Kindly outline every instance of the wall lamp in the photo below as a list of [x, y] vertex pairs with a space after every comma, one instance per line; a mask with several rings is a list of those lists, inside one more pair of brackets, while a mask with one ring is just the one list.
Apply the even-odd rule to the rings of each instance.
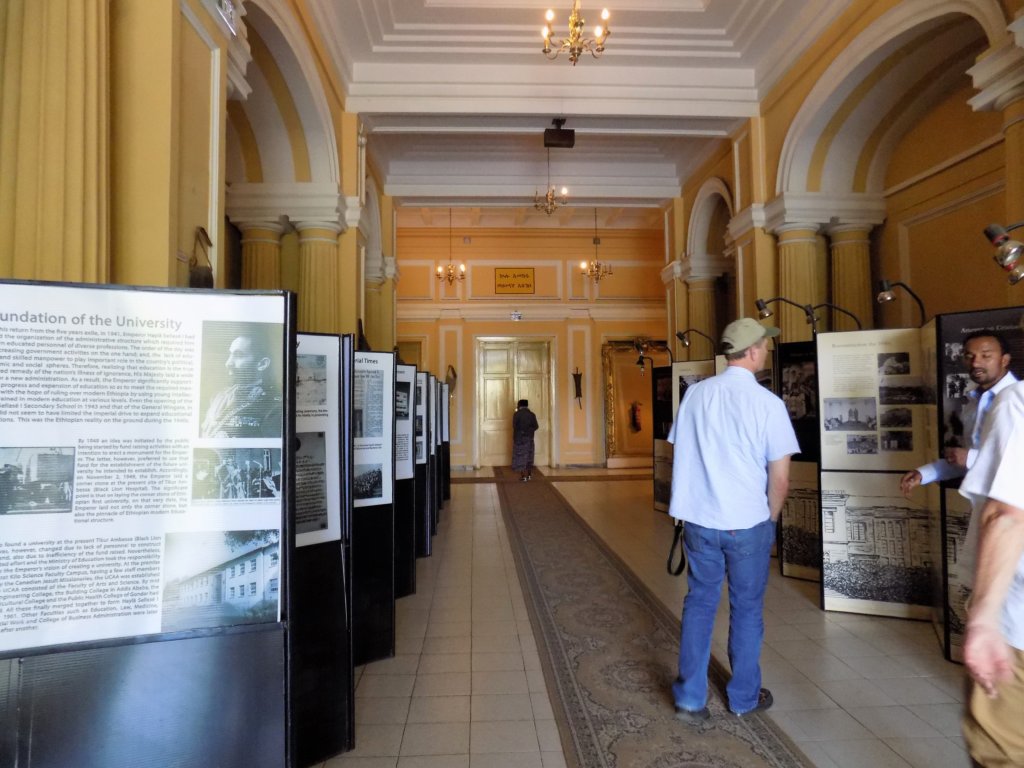
[[[879, 281], [879, 292], [876, 298], [878, 303], [882, 304], [895, 300], [895, 295], [892, 289], [897, 286], [901, 287], [914, 299], [918, 306], [921, 318], [920, 325], [923, 326], [926, 319], [926, 312], [922, 301], [918, 295], [906, 284], [901, 281], [890, 281], [883, 279]], [[1011, 283], [1016, 281], [1011, 278]]]
[[677, 331], [676, 334], [677, 339], [681, 342], [684, 348], [690, 348], [690, 341], [687, 335], [692, 332], [695, 333], [704, 338], [711, 344], [713, 350], [715, 350], [717, 346], [715, 340], [707, 334], [695, 328], [689, 328], [683, 331]]
[[1019, 222], [1004, 228], [997, 224], [991, 224], [984, 229], [984, 233], [992, 245], [996, 247], [996, 252], [993, 256], [994, 260], [1005, 270], [1010, 273], [1008, 279], [1010, 284], [1014, 285], [1024, 277], [1024, 263], [1021, 263], [1021, 258], [1024, 254], [1024, 245], [1020, 241], [1009, 239], [1008, 232], [1023, 226], [1024, 222]]
[[857, 326], [858, 330], [863, 330], [863, 325], [857, 316], [851, 312], [839, 306], [829, 302], [823, 302], [812, 307], [812, 312], [818, 309], [827, 307], [844, 314], [853, 319]]
[[641, 352], [635, 364], [639, 367], [641, 377], [644, 376], [645, 370], [645, 360], [650, 360], [652, 368], [654, 366], [654, 362], [652, 358], [648, 356], [646, 356]]
[[758, 319], [766, 319], [772, 317], [774, 313], [767, 307], [768, 303], [779, 301], [793, 306], [805, 312], [806, 322], [812, 326], [812, 334], [818, 334], [816, 309], [829, 308], [849, 316], [856, 323], [858, 330], [863, 330], [863, 325], [859, 318], [852, 312], [830, 302], [824, 302], [814, 305], [801, 305], [783, 297], [778, 297], [767, 300], [757, 299], [754, 304], [758, 310]]
[[817, 329], [816, 324], [817, 320], [813, 307], [809, 304], [802, 305], [795, 302], [784, 297], [775, 297], [767, 300], [759, 299], [755, 300], [755, 306], [758, 311], [758, 319], [768, 319], [774, 315], [773, 311], [768, 308], [768, 304], [776, 302], [781, 302], [790, 305], [799, 309], [805, 313], [806, 322], [812, 326], [812, 333], [817, 334]]

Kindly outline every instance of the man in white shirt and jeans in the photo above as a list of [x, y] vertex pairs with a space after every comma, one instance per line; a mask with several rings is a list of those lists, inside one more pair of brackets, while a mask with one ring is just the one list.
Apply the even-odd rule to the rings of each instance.
[[772, 706], [771, 692], [761, 687], [760, 654], [764, 631], [763, 606], [775, 525], [788, 491], [790, 456], [800, 451], [784, 402], [757, 382], [755, 374], [764, 367], [768, 352], [768, 338], [779, 335], [779, 328], [763, 326], [752, 318], [742, 318], [727, 325], [721, 340], [729, 365], [723, 373], [688, 387], [667, 439], [674, 444], [673, 475], [670, 515], [684, 521], [684, 546], [688, 561], [688, 590], [683, 607], [678, 676], [672, 687], [677, 719], [695, 725], [711, 717], [707, 705], [707, 676], [713, 629], [723, 578], [728, 577], [730, 610], [729, 657], [732, 674], [726, 689], [728, 710], [739, 717]]

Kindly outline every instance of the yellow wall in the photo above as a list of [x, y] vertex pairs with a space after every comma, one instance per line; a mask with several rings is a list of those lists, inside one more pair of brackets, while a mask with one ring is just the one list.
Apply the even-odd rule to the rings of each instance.
[[[967, 83], [935, 108], [906, 135], [895, 150], [886, 178], [887, 219], [877, 232], [876, 270], [879, 278], [904, 281], [921, 297], [929, 315], [1011, 305], [1022, 300], [1004, 288], [991, 261], [992, 248], [981, 233], [987, 223], [1003, 223], [1004, 197], [1004, 157], [1001, 131], [1002, 117], [996, 113], [973, 113], [965, 102], [975, 92]], [[919, 323], [919, 313], [911, 298], [897, 291], [898, 300], [879, 309], [880, 328]]]
[[[452, 465], [462, 466], [476, 463], [476, 339], [486, 337], [548, 340], [551, 346], [552, 382], [552, 461], [558, 464], [602, 464], [605, 458], [604, 401], [601, 349], [603, 342], [641, 337], [665, 339], [666, 328], [665, 291], [659, 275], [664, 262], [662, 232], [600, 230], [599, 259], [613, 263], [614, 274], [600, 283], [599, 292], [579, 275], [579, 261], [594, 258], [593, 230], [574, 230], [454, 229], [451, 240], [453, 264], [466, 263], [468, 279], [451, 287], [436, 280], [435, 266], [448, 264], [449, 244], [448, 229], [399, 229], [398, 234], [398, 340], [401, 349], [419, 348], [422, 367], [441, 377], [451, 364], [460, 376], [452, 403]], [[536, 291], [533, 295], [495, 295], [495, 267], [534, 267]], [[575, 404], [571, 373], [578, 368], [583, 374], [583, 410]], [[514, 323], [508, 315], [513, 308], [523, 312], [523, 321]], [[650, 400], [647, 396], [645, 420], [650, 421]]]

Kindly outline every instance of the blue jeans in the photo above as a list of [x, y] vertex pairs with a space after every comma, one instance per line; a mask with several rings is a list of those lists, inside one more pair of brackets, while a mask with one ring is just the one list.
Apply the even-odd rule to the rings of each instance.
[[761, 674], [759, 660], [764, 631], [763, 608], [771, 548], [775, 535], [775, 522], [768, 520], [749, 529], [729, 531], [706, 528], [687, 522], [684, 529], [684, 543], [688, 561], [688, 592], [684, 600], [679, 656], [679, 677], [672, 687], [676, 706], [690, 710], [700, 710], [707, 703], [707, 676], [715, 617], [720, 598], [723, 577], [727, 576], [730, 602], [728, 651], [732, 674], [726, 688], [729, 710], [742, 715], [756, 707], [761, 683]]

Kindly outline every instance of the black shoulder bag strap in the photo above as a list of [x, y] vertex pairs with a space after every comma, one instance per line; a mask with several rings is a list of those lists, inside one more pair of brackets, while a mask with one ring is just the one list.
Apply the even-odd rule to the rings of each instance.
[[[682, 538], [684, 527], [683, 521], [676, 519], [674, 526], [673, 538], [667, 562], [667, 570], [670, 575], [677, 576], [681, 574], [686, 569], [687, 563], [685, 548]], [[673, 561], [677, 547], [679, 551], [679, 561], [677, 565], [673, 567]]]

